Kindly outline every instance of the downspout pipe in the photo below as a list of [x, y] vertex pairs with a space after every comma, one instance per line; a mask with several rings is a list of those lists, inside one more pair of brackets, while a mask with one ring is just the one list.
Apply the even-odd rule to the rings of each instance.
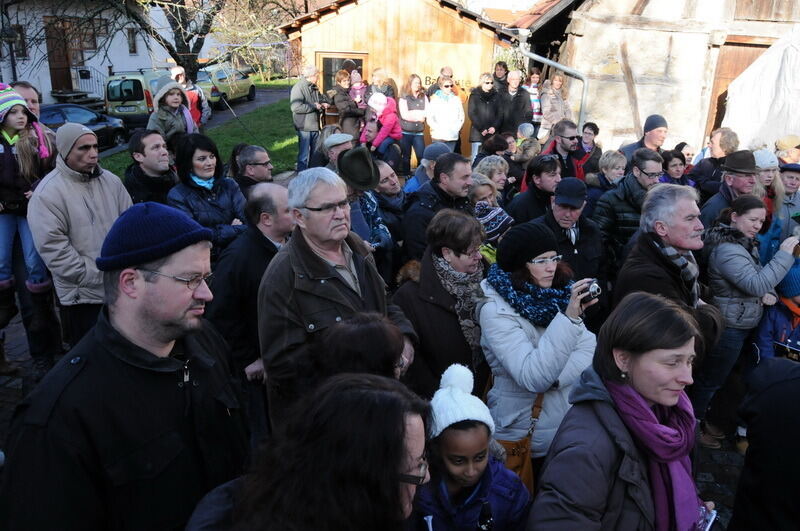
[[509, 28], [505, 31], [515, 33], [517, 41], [517, 49], [526, 57], [558, 69], [571, 76], [581, 80], [583, 84], [578, 123], [579, 129], [584, 123], [586, 111], [586, 104], [588, 97], [588, 80], [586, 75], [572, 68], [539, 55], [530, 51], [528, 42], [528, 38], [531, 33], [529, 29], [519, 28]]

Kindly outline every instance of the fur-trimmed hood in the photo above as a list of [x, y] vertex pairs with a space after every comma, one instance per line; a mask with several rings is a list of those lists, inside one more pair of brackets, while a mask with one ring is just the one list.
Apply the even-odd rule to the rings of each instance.
[[729, 225], [720, 223], [706, 231], [703, 238], [704, 244], [702, 252], [704, 257], [708, 259], [715, 248], [722, 243], [730, 243], [739, 244], [752, 254], [752, 250], [757, 246], [757, 241], [747, 237], [738, 229]]

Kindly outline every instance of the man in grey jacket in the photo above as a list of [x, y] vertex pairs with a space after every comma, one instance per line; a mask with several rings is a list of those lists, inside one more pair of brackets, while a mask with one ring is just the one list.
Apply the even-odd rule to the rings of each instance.
[[55, 168], [38, 185], [29, 203], [28, 218], [36, 249], [52, 274], [55, 287], [62, 306], [61, 313], [70, 344], [74, 346], [95, 323], [104, 299], [102, 275], [95, 265], [95, 259], [99, 254], [106, 234], [118, 216], [133, 204], [120, 178], [98, 166], [98, 147], [96, 134], [82, 124], [68, 123], [57, 130], [56, 139], [58, 154]]
[[296, 171], [300, 172], [307, 168], [311, 152], [315, 144], [320, 128], [320, 115], [329, 105], [324, 97], [320, 92], [316, 84], [319, 78], [319, 70], [313, 66], [306, 66], [303, 72], [303, 78], [293, 86], [290, 95], [290, 106], [292, 111], [294, 124], [298, 136], [299, 146]]

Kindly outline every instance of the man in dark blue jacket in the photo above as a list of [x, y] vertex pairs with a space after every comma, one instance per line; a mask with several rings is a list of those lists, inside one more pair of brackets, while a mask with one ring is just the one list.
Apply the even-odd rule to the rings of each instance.
[[641, 148], [648, 148], [660, 154], [662, 152], [661, 148], [668, 133], [668, 125], [666, 119], [660, 115], [654, 114], [646, 118], [643, 130], [643, 137], [638, 141], [621, 147], [619, 151], [625, 155], [627, 162], [625, 170], [626, 175], [632, 172], [633, 166], [633, 156], [636, 151]]

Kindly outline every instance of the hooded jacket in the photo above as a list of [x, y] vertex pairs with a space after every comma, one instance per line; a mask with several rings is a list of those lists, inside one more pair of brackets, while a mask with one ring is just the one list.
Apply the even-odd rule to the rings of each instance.
[[[397, 110], [396, 101], [392, 98], [387, 98], [385, 107], [378, 117], [380, 124], [380, 128], [376, 136], [370, 143], [377, 148], [387, 138], [391, 138], [399, 141], [402, 137], [402, 131]], [[361, 134], [360, 140], [362, 144], [367, 142], [366, 133], [366, 128]]]
[[651, 531], [655, 529], [655, 511], [648, 479], [648, 464], [624, 424], [600, 376], [590, 367], [583, 372], [570, 397], [572, 406], [559, 427], [542, 470], [539, 483], [539, 491], [529, 515], [527, 531], [595, 530], [600, 531]]
[[493, 88], [488, 92], [478, 87], [471, 90], [468, 102], [468, 115], [471, 122], [471, 126], [469, 138], [469, 142], [482, 142], [490, 135], [482, 136], [481, 131], [494, 127], [496, 133], [501, 133], [500, 128], [502, 121], [500, 98], [499, 93]]
[[763, 306], [761, 299], [765, 294], [770, 293], [776, 296], [774, 289], [794, 264], [794, 256], [780, 249], [774, 256], [771, 261], [762, 267], [759, 261], [757, 250], [752, 240], [738, 230], [724, 224], [720, 224], [705, 233], [703, 252], [707, 258], [709, 288], [712, 294], [712, 303], [719, 308], [723, 315], [727, 327], [738, 329], [750, 329], [757, 326], [762, 316]]
[[[177, 134], [191, 133], [195, 131], [194, 121], [189, 110], [189, 101], [184, 87], [175, 81], [171, 81], [160, 86], [154, 98], [158, 108], [151, 114], [146, 129], [158, 131], [168, 143]], [[172, 89], [179, 89], [181, 93], [182, 101], [181, 105], [175, 110], [160, 104], [161, 99]]]
[[430, 128], [430, 134], [432, 139], [443, 141], [454, 141], [458, 139], [465, 119], [462, 103], [459, 97], [452, 93], [446, 93], [442, 90], [438, 90], [430, 99], [427, 109], [427, 121]]
[[90, 175], [71, 170], [60, 154], [56, 159], [56, 168], [47, 175], [36, 188], [28, 206], [29, 224], [37, 251], [52, 274], [56, 292], [62, 305], [99, 304], [104, 303], [104, 292], [101, 272], [97, 269], [95, 262], [107, 233], [119, 215], [132, 205], [131, 198], [118, 177], [98, 166]]

